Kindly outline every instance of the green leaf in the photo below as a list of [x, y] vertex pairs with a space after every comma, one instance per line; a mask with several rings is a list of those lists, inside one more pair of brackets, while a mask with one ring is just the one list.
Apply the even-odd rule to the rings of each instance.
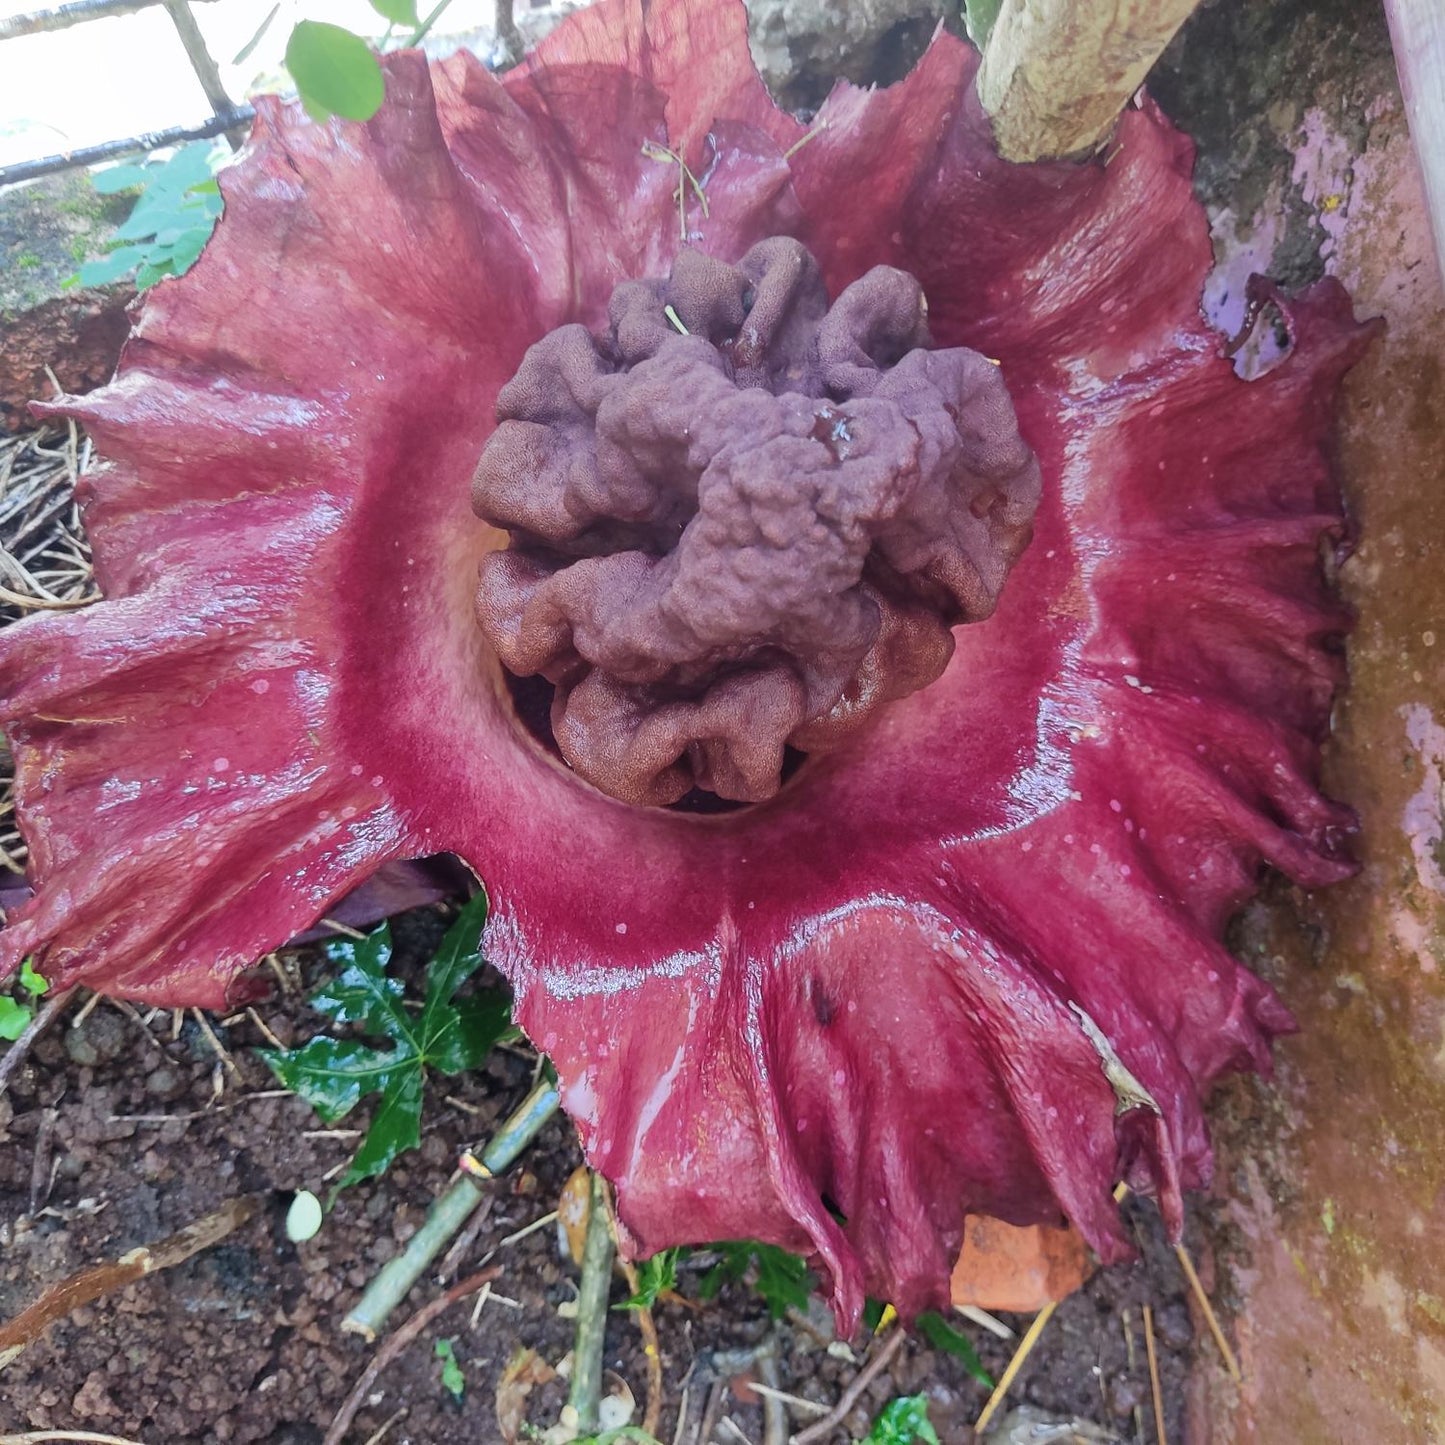
[[362, 940], [337, 940], [326, 947], [327, 958], [340, 970], [337, 976], [317, 990], [310, 998], [310, 1004], [337, 1024], [361, 1024], [367, 1032], [409, 1038], [415, 1048], [409, 1017], [399, 1001], [403, 992], [402, 982], [386, 975], [392, 952], [389, 925], [383, 924]]
[[980, 51], [984, 49], [992, 32], [1002, 6], [1003, 0], [965, 0], [965, 25], [969, 38]]
[[26, 957], [22, 963], [19, 975], [20, 986], [33, 997], [39, 998], [49, 992], [50, 984], [35, 970], [31, 957]]
[[105, 285], [131, 274], [147, 255], [144, 247], [122, 246], [102, 257], [84, 263], [78, 273], [81, 284], [87, 286]]
[[439, 1024], [459, 988], [481, 966], [480, 937], [487, 917], [488, 899], [483, 890], [473, 897], [462, 909], [444, 937], [426, 972], [426, 992], [418, 1031], [425, 1040], [438, 1032]]
[[373, 1115], [369, 1128], [349, 1167], [333, 1189], [332, 1198], [343, 1189], [362, 1180], [382, 1174], [401, 1153], [419, 1146], [424, 1084], [423, 1074], [418, 1066], [404, 1071], [386, 1085], [381, 1102]]
[[919, 1395], [896, 1398], [888, 1403], [876, 1418], [870, 1432], [865, 1438], [864, 1445], [916, 1445], [917, 1441], [929, 1445], [940, 1445], [939, 1437], [928, 1417], [926, 1395]]
[[700, 1280], [699, 1291], [704, 1299], [714, 1297], [724, 1282], [740, 1280], [751, 1273], [754, 1289], [767, 1305], [773, 1318], [781, 1318], [789, 1308], [804, 1309], [816, 1285], [816, 1280], [802, 1259], [780, 1248], [755, 1241], [723, 1242], [714, 1246], [724, 1257]]
[[416, 0], [370, 0], [371, 7], [384, 18], [395, 25], [414, 28], [420, 23], [417, 9]]
[[309, 113], [326, 117], [335, 114], [354, 121], [369, 120], [382, 105], [385, 91], [383, 75], [375, 55], [362, 38], [337, 25], [303, 20], [294, 27], [286, 49], [285, 62]]
[[424, 1050], [426, 1061], [447, 1075], [459, 1074], [478, 1068], [490, 1054], [494, 1047], [515, 1032], [510, 1022], [510, 998], [501, 990], [488, 990], [457, 1002], [439, 1024], [435, 1033], [426, 1039]]
[[959, 1359], [972, 1377], [986, 1389], [992, 1390], [995, 1382], [984, 1368], [971, 1340], [948, 1324], [941, 1315], [935, 1312], [919, 1315], [914, 1326], [931, 1346]]
[[182, 234], [173, 247], [170, 260], [174, 274], [179, 275], [184, 274], [198, 259], [210, 237], [210, 226], [203, 228], [193, 228]]
[[91, 179], [94, 189], [101, 194], [109, 195], [144, 186], [150, 173], [144, 164], [130, 163], [92, 172]]
[[18, 1002], [8, 995], [0, 995], [0, 1039], [14, 1041], [21, 1036], [33, 1017], [33, 1010], [28, 1006]]
[[675, 1289], [677, 1282], [677, 1263], [683, 1252], [682, 1247], [674, 1247], [660, 1252], [639, 1262], [637, 1269], [638, 1288], [635, 1294], [615, 1308], [622, 1309], [652, 1309], [661, 1294]]
[[346, 1117], [367, 1094], [385, 1091], [393, 1079], [400, 1077], [415, 1060], [414, 1052], [403, 1047], [383, 1050], [359, 1040], [339, 1040], [321, 1034], [294, 1050], [257, 1050], [281, 1083], [307, 1102], [328, 1126]]
[[261, 1056], [283, 1084], [307, 1101], [328, 1124], [343, 1118], [367, 1096], [380, 1095], [364, 1139], [334, 1192], [385, 1171], [399, 1154], [419, 1144], [426, 1069], [455, 1073], [478, 1066], [497, 1041], [511, 1031], [509, 1003], [504, 993], [491, 989], [458, 999], [457, 993], [481, 966], [480, 938], [487, 911], [485, 895], [479, 895], [464, 907], [426, 969], [424, 1000], [415, 1015], [405, 1006], [403, 983], [386, 972], [392, 953], [390, 929], [385, 923], [364, 938], [334, 940], [326, 951], [338, 973], [312, 993], [310, 1004], [337, 1026], [351, 1026], [386, 1043], [319, 1035], [298, 1049], [261, 1051]]
[[168, 261], [160, 261], [148, 259], [137, 268], [136, 277], [137, 290], [144, 291], [171, 273]]
[[434, 1348], [436, 1357], [441, 1361], [441, 1383], [458, 1401], [463, 1397], [466, 1387], [466, 1381], [464, 1373], [456, 1358], [453, 1342], [449, 1337], [436, 1340]]

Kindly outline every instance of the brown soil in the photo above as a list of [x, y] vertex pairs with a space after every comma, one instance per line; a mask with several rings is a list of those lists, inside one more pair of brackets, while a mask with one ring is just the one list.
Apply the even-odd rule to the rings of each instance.
[[[422, 1147], [382, 1178], [346, 1192], [315, 1241], [293, 1247], [282, 1228], [288, 1190], [314, 1188], [356, 1141], [326, 1136], [305, 1104], [273, 1093], [276, 1084], [253, 1050], [267, 1041], [249, 1017], [210, 1020], [241, 1073], [231, 1078], [194, 1020], [158, 1015], [148, 1025], [103, 1002], [76, 1027], [66, 1018], [39, 1042], [0, 1103], [0, 1321], [75, 1270], [168, 1235], [243, 1192], [274, 1191], [273, 1205], [220, 1245], [72, 1315], [0, 1373], [0, 1430], [87, 1430], [159, 1445], [222, 1441], [317, 1445], [373, 1350], [338, 1324], [365, 1284], [418, 1226], [462, 1149], [484, 1138], [526, 1092], [532, 1069], [525, 1055], [499, 1052], [478, 1075], [431, 1086]], [[1142, 1253], [1138, 1263], [1102, 1272], [1055, 1313], [1009, 1399], [1098, 1424], [1139, 1445], [1156, 1441], [1139, 1307], [1154, 1305], [1169, 1440], [1183, 1439], [1187, 1371], [1196, 1356], [1217, 1371], [1217, 1354], [1191, 1309], [1151, 1204], [1125, 1205]], [[555, 1366], [570, 1348], [572, 1326], [557, 1309], [575, 1297], [576, 1272], [548, 1227], [499, 1252], [504, 1275], [473, 1327], [470, 1301], [456, 1305], [385, 1371], [346, 1439], [363, 1445], [403, 1408], [385, 1437], [389, 1445], [501, 1442], [494, 1391], [509, 1358], [528, 1347]], [[663, 1304], [656, 1313], [666, 1377], [661, 1439], [691, 1445], [737, 1445], [724, 1425], [702, 1440], [700, 1418], [721, 1374], [720, 1414], [761, 1445], [762, 1410], [717, 1355], [749, 1348], [777, 1330], [782, 1390], [831, 1404], [859, 1368], [824, 1348], [825, 1313], [772, 1326], [765, 1306], [746, 1286], [730, 1286], [710, 1305]], [[1265, 7], [1205, 6], [1152, 78], [1170, 111], [1205, 142], [1200, 192], [1217, 205], [1291, 166], [1282, 146], [1255, 155], [1260, 119], [1282, 73], [1275, 31], [1243, 38], [1215, 33], [1233, 23], [1276, 27], [1297, 7], [1281, 2]], [[964, 1445], [986, 1395], [955, 1360], [914, 1341], [867, 1393], [835, 1439], [863, 1437], [875, 1412], [894, 1394], [924, 1392], [945, 1445]], [[495, 1189], [492, 1213], [458, 1277], [509, 1234], [549, 1212], [580, 1155], [570, 1125], [558, 1118]], [[0, 387], [0, 424], [22, 424], [18, 401], [42, 388], [39, 367], [74, 332], [78, 371], [60, 378], [78, 391], [108, 375], [124, 324], [112, 307], [73, 308], [38, 323], [36, 344], [19, 355], [19, 384]], [[643, 1401], [647, 1372], [635, 1321], [619, 1311], [609, 1321], [606, 1361]], [[257, 1012], [286, 1043], [302, 1042], [321, 1022], [298, 995], [275, 996]], [[414, 971], [441, 929], [435, 913], [400, 920], [401, 969]], [[444, 1389], [433, 1346], [450, 1337], [468, 1384], [461, 1404]], [[1206, 1235], [1217, 1238], [1210, 1204], [1196, 1202], [1187, 1237], [1210, 1287]], [[555, 1422], [566, 1395], [557, 1380], [531, 1392], [528, 1418], [542, 1428]], [[1014, 1347], [960, 1320], [997, 1377]], [[1299, 280], [1313, 276], [1319, 236], [1301, 222]], [[418, 1287], [398, 1318], [440, 1292], [431, 1280]], [[1230, 1091], [1231, 1109], [1268, 1095], [1243, 1085]], [[305, 952], [295, 962], [309, 987], [319, 964]], [[698, 1270], [684, 1270], [680, 1291], [696, 1301]], [[1351, 47], [1315, 44], [1322, 65]], [[1333, 0], [1323, 9], [1356, 18], [1358, 8]], [[690, 1418], [673, 1434], [685, 1398]]]
[[[241, 1074], [233, 1078], [192, 1016], [142, 1018], [101, 1002], [77, 1024], [64, 1019], [39, 1041], [0, 1106], [0, 1319], [10, 1317], [68, 1273], [165, 1237], [242, 1192], [275, 1191], [273, 1205], [220, 1245], [73, 1314], [2, 1372], [0, 1429], [83, 1429], [161, 1445], [214, 1441], [317, 1445], [372, 1349], [337, 1326], [365, 1283], [416, 1229], [463, 1148], [485, 1138], [528, 1089], [532, 1065], [523, 1052], [498, 1051], [479, 1074], [431, 1086], [422, 1149], [401, 1159], [384, 1178], [346, 1191], [315, 1241], [294, 1247], [282, 1227], [289, 1190], [311, 1187], [346, 1157], [355, 1139], [329, 1137], [302, 1101], [275, 1093], [275, 1081], [253, 1051], [267, 1041], [246, 1014], [209, 1020]], [[459, 1303], [387, 1369], [346, 1438], [359, 1445], [404, 1407], [386, 1438], [395, 1445], [460, 1445], [503, 1440], [495, 1412], [495, 1386], [513, 1352], [529, 1346], [554, 1366], [570, 1349], [572, 1325], [557, 1308], [575, 1297], [576, 1272], [550, 1227], [501, 1250], [495, 1294], [472, 1327], [470, 1302]], [[1142, 1443], [1155, 1439], [1138, 1306], [1154, 1303], [1172, 1439], [1180, 1439], [1185, 1371], [1195, 1349], [1213, 1349], [1193, 1328], [1176, 1262], [1164, 1246], [1151, 1205], [1130, 1207], [1143, 1255], [1139, 1264], [1103, 1272], [1056, 1313], [1011, 1398], [1134, 1434], [1133, 1406], [1142, 1405]], [[758, 1296], [740, 1284], [693, 1308], [663, 1303], [656, 1312], [666, 1376], [662, 1438], [671, 1441], [685, 1389], [692, 1416], [680, 1439], [693, 1440], [718, 1369], [714, 1353], [756, 1346], [774, 1328]], [[836, 1438], [858, 1438], [893, 1394], [926, 1392], [944, 1442], [966, 1442], [985, 1395], [956, 1361], [915, 1341], [874, 1385]], [[549, 1212], [580, 1154], [571, 1127], [559, 1117], [497, 1185], [491, 1215], [458, 1277], [504, 1237]], [[831, 1404], [858, 1367], [825, 1351], [826, 1313], [777, 1325], [782, 1389]], [[609, 1322], [606, 1363], [644, 1400], [645, 1362], [635, 1321], [618, 1311]], [[401, 975], [413, 978], [442, 927], [438, 910], [418, 911], [397, 921]], [[285, 1043], [300, 1042], [322, 1022], [299, 998], [278, 993], [257, 1012]], [[753, 1443], [763, 1440], [762, 1410], [741, 1381], [722, 1388], [721, 1409]], [[468, 1386], [460, 1404], [443, 1388], [433, 1346], [451, 1337]], [[566, 1397], [560, 1380], [534, 1389], [527, 1412], [537, 1426], [554, 1424]], [[959, 1319], [996, 1375], [1013, 1348]], [[294, 957], [308, 987], [320, 965], [309, 950]], [[699, 1266], [684, 1267], [680, 1291], [696, 1298]], [[408, 1310], [440, 1292], [431, 1281], [417, 1289]], [[1132, 1367], [1126, 1351], [1124, 1309], [1136, 1336]]]

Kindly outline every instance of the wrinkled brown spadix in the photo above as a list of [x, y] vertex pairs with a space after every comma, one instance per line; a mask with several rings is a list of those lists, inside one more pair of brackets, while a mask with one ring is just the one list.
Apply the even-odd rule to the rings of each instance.
[[911, 275], [880, 265], [846, 288], [830, 308], [814, 257], [794, 239], [778, 237], [755, 244], [736, 266], [684, 249], [666, 281], [625, 281], [612, 293], [607, 336], [566, 324], [536, 343], [497, 400], [499, 425], [484, 449], [473, 489], [477, 514], [510, 533], [510, 546], [485, 558], [477, 605], [482, 628], [509, 671], [553, 683], [552, 732], [567, 763], [598, 788], [630, 804], [670, 804], [694, 787], [750, 803], [778, 792], [788, 746], [810, 754], [835, 748], [890, 702], [933, 683], [953, 655], [952, 626], [990, 616], [1009, 568], [1028, 540], [1041, 482], [1037, 461], [1021, 437], [1000, 368], [970, 349], [929, 350], [924, 293]]

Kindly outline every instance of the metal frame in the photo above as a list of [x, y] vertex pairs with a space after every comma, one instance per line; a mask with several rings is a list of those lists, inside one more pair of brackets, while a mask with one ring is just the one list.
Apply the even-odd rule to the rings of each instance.
[[134, 13], [160, 4], [169, 14], [214, 114], [206, 122], [118, 139], [0, 168], [0, 187], [122, 156], [225, 133], [234, 148], [239, 146], [255, 111], [248, 105], [236, 105], [225, 90], [216, 61], [210, 55], [190, 7], [190, 0], [73, 0], [56, 8], [0, 18], [0, 42], [22, 36], [63, 29], [92, 20]]

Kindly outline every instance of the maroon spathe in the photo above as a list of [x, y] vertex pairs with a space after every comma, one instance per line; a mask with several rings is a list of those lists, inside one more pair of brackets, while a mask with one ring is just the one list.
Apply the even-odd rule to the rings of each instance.
[[[0, 939], [6, 965], [31, 952], [49, 978], [161, 1003], [221, 1006], [235, 977], [388, 860], [453, 849], [484, 878], [494, 903], [488, 952], [516, 986], [518, 1019], [556, 1064], [591, 1160], [618, 1184], [622, 1218], [636, 1248], [749, 1235], [816, 1254], [846, 1324], [869, 1292], [909, 1313], [943, 1301], [966, 1207], [1022, 1223], [1067, 1214], [1107, 1259], [1127, 1249], [1109, 1193], [1118, 1177], [1158, 1193], [1169, 1220], [1210, 1168], [1200, 1091], [1226, 1068], [1261, 1067], [1289, 1015], [1218, 941], [1265, 862], [1312, 886], [1350, 871], [1337, 846], [1352, 817], [1315, 791], [1317, 749], [1342, 663], [1325, 645], [1346, 621], [1319, 574], [1318, 539], [1340, 531], [1340, 501], [1324, 452], [1338, 379], [1365, 342], [1340, 289], [1325, 285], [1296, 303], [1294, 354], [1260, 382], [1240, 382], [1198, 309], [1211, 248], [1188, 178], [1191, 147], [1150, 107], [1125, 115], [1106, 163], [1015, 168], [997, 160], [971, 90], [971, 52], [942, 35], [907, 81], [882, 93], [840, 88], [807, 132], [772, 106], [750, 63], [742, 8], [725, 0], [609, 0], [567, 21], [525, 66], [497, 81], [466, 55], [432, 69], [414, 52], [387, 58], [389, 103], [369, 125], [312, 125], [298, 107], [265, 100], [250, 147], [222, 179], [227, 215], [195, 270], [148, 293], [116, 383], [63, 409], [86, 423], [110, 463], [83, 483], [105, 603], [19, 625], [0, 636], [0, 680], [37, 892]], [[479, 558], [491, 540], [469, 510], [468, 488], [500, 388], [538, 337], [570, 320], [597, 327], [618, 281], [666, 274], [678, 247], [677, 168], [654, 158], [665, 143], [707, 179], [708, 213], [688, 207], [692, 242], [729, 261], [766, 236], [793, 234], [818, 257], [831, 296], [880, 263], [922, 282], [935, 346], [969, 346], [999, 361], [1044, 480], [1034, 535], [990, 620], [962, 629], [947, 672], [756, 808], [711, 818], [624, 806], [588, 788], [522, 734], [471, 613]]]

